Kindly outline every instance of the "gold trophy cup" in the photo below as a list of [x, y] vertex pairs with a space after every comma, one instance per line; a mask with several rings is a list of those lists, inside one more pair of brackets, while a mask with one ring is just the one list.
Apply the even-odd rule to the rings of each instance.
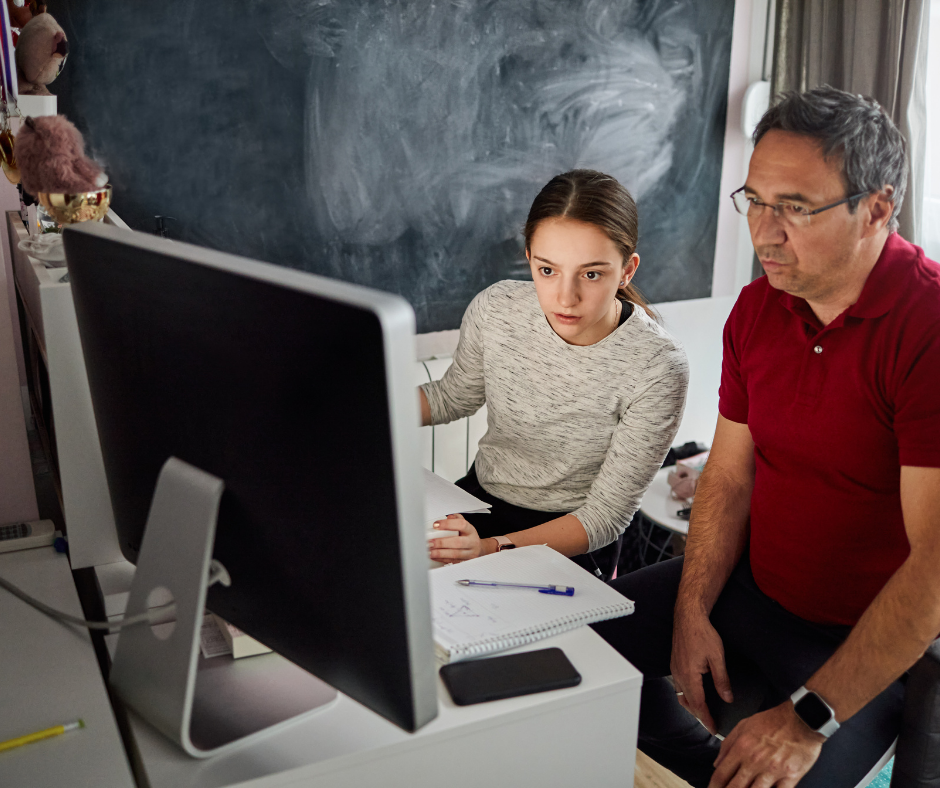
[[61, 225], [87, 221], [100, 221], [107, 214], [113, 190], [109, 183], [101, 188], [88, 192], [71, 194], [55, 193], [39, 193], [37, 197], [41, 205], [48, 215]]

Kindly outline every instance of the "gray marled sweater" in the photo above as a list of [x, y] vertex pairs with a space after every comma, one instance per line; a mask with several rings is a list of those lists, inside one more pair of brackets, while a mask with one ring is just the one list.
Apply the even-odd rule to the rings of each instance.
[[630, 521], [673, 440], [683, 413], [689, 374], [684, 349], [639, 307], [619, 328], [593, 346], [576, 346], [565, 343], [552, 329], [540, 307], [532, 282], [502, 281], [477, 294], [464, 315], [454, 361], [441, 380], [423, 385], [434, 425], [469, 416], [487, 403], [488, 430], [480, 442], [475, 465], [480, 484], [491, 494], [516, 506], [542, 511], [569, 511], [584, 525], [592, 551], [615, 540]]

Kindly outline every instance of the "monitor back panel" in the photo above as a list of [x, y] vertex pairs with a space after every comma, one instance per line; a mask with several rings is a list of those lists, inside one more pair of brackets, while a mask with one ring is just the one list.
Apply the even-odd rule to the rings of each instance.
[[[136, 558], [159, 470], [173, 455], [224, 480], [214, 553], [234, 578], [231, 588], [210, 588], [208, 607], [268, 646], [409, 730], [421, 725], [423, 713], [415, 710], [413, 650], [402, 565], [392, 423], [382, 320], [355, 287], [353, 303], [336, 297], [336, 283], [326, 283], [327, 296], [193, 261], [203, 250], [155, 239], [142, 249], [111, 238], [71, 231], [65, 236], [73, 294], [121, 549], [131, 561]], [[420, 507], [411, 506], [405, 527], [422, 528]], [[413, 483], [418, 468], [397, 469]], [[426, 606], [411, 616], [428, 617]]]

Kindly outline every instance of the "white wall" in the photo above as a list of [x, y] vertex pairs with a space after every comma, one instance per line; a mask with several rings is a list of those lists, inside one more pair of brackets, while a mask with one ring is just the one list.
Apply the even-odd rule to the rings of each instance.
[[[751, 279], [753, 252], [745, 219], [735, 212], [729, 195], [744, 183], [753, 146], [744, 131], [742, 121], [742, 108], [745, 91], [750, 84], [764, 78], [768, 79], [773, 37], [773, 0], [736, 0], [735, 9], [729, 81], [728, 107], [718, 212], [718, 223], [712, 289], [712, 296], [736, 295]], [[765, 39], [770, 42], [765, 48]]]
[[38, 520], [38, 510], [32, 473], [21, 386], [17, 348], [21, 346], [19, 327], [15, 304], [11, 257], [8, 242], [5, 210], [18, 210], [18, 199], [13, 200], [17, 193], [4, 178], [0, 190], [0, 286], [0, 525], [20, 521]]
[[673, 444], [680, 445], [691, 440], [711, 446], [718, 415], [718, 396], [721, 368], [723, 327], [736, 299], [736, 294], [717, 297], [664, 303], [654, 305], [662, 318], [665, 327], [685, 348], [689, 364], [690, 380], [687, 400], [682, 422]]
[[940, 260], [940, 0], [931, 0], [926, 90], [927, 125], [926, 130], [926, 162], [924, 182], [924, 209], [922, 226], [923, 246], [927, 256], [934, 260]]

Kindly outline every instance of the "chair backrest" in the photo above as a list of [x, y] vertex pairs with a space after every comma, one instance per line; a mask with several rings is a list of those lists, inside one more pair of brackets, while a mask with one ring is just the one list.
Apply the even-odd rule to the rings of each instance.
[[[422, 464], [428, 469], [452, 482], [464, 476], [473, 462], [479, 441], [486, 431], [487, 427], [486, 404], [478, 412], [471, 416], [449, 424], [421, 428], [422, 454]], [[442, 356], [415, 363], [415, 385], [440, 379], [452, 363], [451, 356]]]
[[905, 690], [905, 699], [902, 722], [892, 774], [891, 788], [940, 788], [940, 639], [937, 639], [909, 672]]

